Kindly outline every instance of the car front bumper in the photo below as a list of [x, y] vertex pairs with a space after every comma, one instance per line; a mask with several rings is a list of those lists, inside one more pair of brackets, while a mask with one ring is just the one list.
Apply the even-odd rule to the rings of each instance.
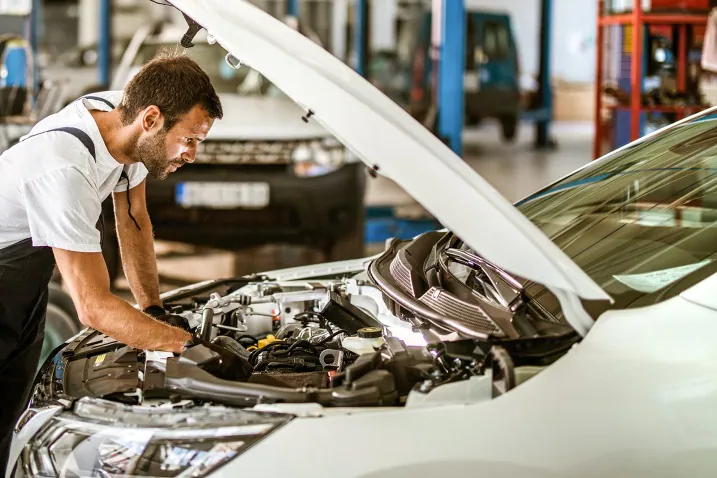
[[[365, 187], [365, 174], [362, 163], [349, 163], [330, 173], [312, 177], [297, 177], [290, 168], [254, 166], [193, 165], [181, 169], [163, 181], [149, 180], [147, 188], [147, 205], [157, 239], [185, 242], [201, 246], [231, 249], [269, 243], [309, 244], [328, 247], [340, 237], [355, 230], [356, 224], [363, 222], [363, 202]], [[202, 206], [187, 207], [178, 203], [176, 195], [178, 184], [190, 182], [265, 183], [269, 188], [269, 205], [257, 208], [236, 207], [231, 209]]]

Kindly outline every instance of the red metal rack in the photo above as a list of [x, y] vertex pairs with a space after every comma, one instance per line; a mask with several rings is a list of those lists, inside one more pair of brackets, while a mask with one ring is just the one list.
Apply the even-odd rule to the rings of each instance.
[[631, 72], [630, 105], [608, 106], [612, 110], [630, 110], [630, 141], [636, 140], [640, 135], [640, 113], [650, 111], [675, 113], [681, 117], [705, 108], [699, 105], [677, 106], [642, 106], [641, 99], [643, 77], [642, 66], [643, 44], [643, 26], [648, 25], [670, 26], [678, 29], [677, 60], [677, 89], [682, 92], [686, 90], [688, 26], [705, 26], [707, 19], [707, 13], [700, 12], [692, 13], [664, 13], [646, 12], [642, 10], [641, 0], [634, 0], [632, 12], [617, 14], [605, 14], [604, 0], [598, 0], [598, 19], [596, 44], [597, 58], [595, 96], [595, 131], [593, 155], [594, 160], [602, 155], [602, 143], [604, 135], [601, 113], [603, 109], [603, 94], [605, 50], [605, 28], [612, 26], [631, 26], [631, 41], [630, 62]]

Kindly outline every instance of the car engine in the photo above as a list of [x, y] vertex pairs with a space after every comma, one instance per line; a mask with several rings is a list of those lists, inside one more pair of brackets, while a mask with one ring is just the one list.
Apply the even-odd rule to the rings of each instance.
[[251, 374], [243, 377], [217, 366], [221, 358], [210, 349], [199, 344], [178, 355], [133, 349], [90, 329], [82, 333], [45, 365], [47, 372], [36, 386], [34, 400], [92, 397], [105, 398], [131, 404], [162, 400], [197, 399], [239, 406], [250, 406], [261, 403], [296, 403], [313, 402], [328, 406], [383, 406], [399, 404], [417, 383], [436, 384], [479, 372], [475, 360], [450, 360], [442, 356], [440, 344], [434, 347], [427, 344], [425, 338], [408, 323], [397, 319], [386, 308], [380, 291], [369, 283], [353, 279], [328, 281], [276, 283], [272, 282], [252, 282], [226, 295], [214, 292], [204, 296], [194, 295], [184, 300], [168, 300], [170, 311], [185, 318], [196, 335], [235, 353], [251, 365]]
[[[365, 271], [328, 275], [307, 280], [278, 281], [265, 275], [210, 281], [173, 292], [164, 298], [164, 305], [199, 341], [178, 354], [133, 349], [89, 328], [47, 358], [35, 383], [33, 403], [94, 397], [133, 405], [177, 403], [184, 400], [244, 407], [282, 403], [316, 403], [328, 407], [395, 406], [405, 404], [411, 392], [428, 393], [442, 385], [490, 374], [494, 397], [509, 390], [561, 357], [579, 339], [570, 327], [546, 315], [516, 284], [517, 296], [505, 306], [476, 294], [465, 294], [445, 272], [446, 266], [435, 258], [438, 248], [466, 264], [471, 257], [463, 258], [444, 234], [429, 233], [412, 241], [394, 241]], [[234, 361], [221, 358], [227, 350]]]

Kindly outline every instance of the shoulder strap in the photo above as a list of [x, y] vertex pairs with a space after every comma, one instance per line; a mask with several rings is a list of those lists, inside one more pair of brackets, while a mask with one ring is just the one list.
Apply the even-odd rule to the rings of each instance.
[[110, 108], [115, 109], [115, 105], [113, 104], [108, 100], [104, 98], [98, 96], [88, 95], [90, 96], [85, 96], [82, 98], [86, 99], [99, 101], [104, 103], [110, 107]]
[[94, 144], [92, 140], [88, 134], [84, 131], [78, 128], [72, 127], [60, 127], [40, 132], [26, 137], [21, 141], [46, 133], [56, 131], [64, 132], [70, 134], [78, 139], [86, 148], [95, 161], [96, 163], [96, 152]]
[[[61, 131], [75, 136], [86, 148], [95, 161], [96, 163], [96, 150], [93, 142], [89, 135], [84, 131], [78, 128], [72, 127], [59, 127], [31, 135], [24, 138], [23, 140], [25, 140], [44, 133], [55, 131]], [[108, 100], [99, 96], [88, 95], [90, 96], [83, 96], [82, 98], [99, 101], [104, 103], [113, 109], [116, 107]]]
[[[84, 131], [78, 128], [72, 127], [60, 127], [40, 132], [24, 138], [23, 141], [42, 134], [55, 131], [64, 132], [76, 137], [86, 148], [96, 163], [97, 160], [95, 147], [93, 142], [89, 135]], [[103, 247], [105, 235], [104, 214], [103, 210], [101, 210], [99, 219], [100, 239], [101, 247]]]

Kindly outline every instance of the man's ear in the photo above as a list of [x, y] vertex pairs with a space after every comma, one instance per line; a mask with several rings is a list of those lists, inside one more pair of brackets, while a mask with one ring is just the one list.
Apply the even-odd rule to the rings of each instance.
[[153, 133], [160, 130], [163, 126], [164, 118], [161, 112], [157, 106], [152, 105], [144, 109], [140, 116], [140, 120], [141, 126], [143, 131], [149, 133]]

